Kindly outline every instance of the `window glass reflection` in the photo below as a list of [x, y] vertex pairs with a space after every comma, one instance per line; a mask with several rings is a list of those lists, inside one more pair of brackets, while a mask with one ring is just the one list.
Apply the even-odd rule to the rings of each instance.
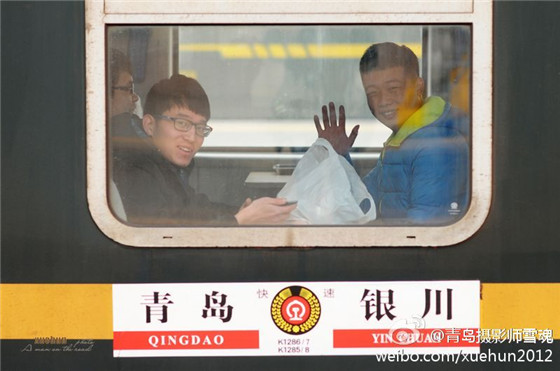
[[[249, 25], [208, 26], [112, 26], [108, 28], [107, 98], [110, 148], [108, 161], [111, 177], [110, 197], [113, 210], [124, 221], [133, 225], [179, 225], [183, 226], [323, 224], [440, 225], [456, 222], [467, 210], [470, 198], [470, 28], [466, 26], [393, 26]], [[332, 157], [334, 163], [353, 170], [339, 170], [346, 182], [329, 188], [334, 180], [297, 168], [320, 136], [328, 143], [313, 155], [318, 167]], [[344, 219], [351, 209], [369, 217]], [[323, 205], [324, 210], [319, 219], [310, 215]], [[295, 192], [286, 192], [287, 187], [301, 187]], [[364, 188], [368, 197], [356, 197]], [[325, 174], [337, 174], [332, 166]], [[356, 175], [358, 182], [347, 181]], [[196, 84], [195, 94], [188, 90]]]

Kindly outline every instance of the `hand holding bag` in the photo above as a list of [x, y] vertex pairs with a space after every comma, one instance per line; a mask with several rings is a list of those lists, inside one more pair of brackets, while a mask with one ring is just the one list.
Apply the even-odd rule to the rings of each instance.
[[290, 179], [278, 194], [290, 202], [297, 201], [297, 207], [290, 215], [287, 223], [298, 224], [363, 224], [376, 219], [376, 211], [374, 202], [366, 187], [355, 170], [344, 157], [340, 156], [326, 139], [318, 138], [298, 163]]

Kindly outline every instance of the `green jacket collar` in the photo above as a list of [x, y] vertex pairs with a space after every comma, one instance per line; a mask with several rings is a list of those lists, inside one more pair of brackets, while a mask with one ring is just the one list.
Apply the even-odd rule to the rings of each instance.
[[389, 137], [386, 143], [387, 146], [399, 147], [406, 138], [418, 130], [434, 122], [442, 115], [445, 108], [445, 102], [441, 97], [433, 96], [427, 99], [421, 108], [411, 115], [403, 124], [397, 132]]

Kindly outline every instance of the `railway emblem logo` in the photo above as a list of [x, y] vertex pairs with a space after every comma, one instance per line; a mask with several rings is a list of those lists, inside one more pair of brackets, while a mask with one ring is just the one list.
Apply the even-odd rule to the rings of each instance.
[[313, 329], [317, 323], [321, 313], [321, 309], [319, 301], [316, 295], [310, 290], [301, 286], [290, 286], [282, 290], [274, 297], [271, 307], [271, 313], [273, 321], [279, 329], [286, 333], [294, 335], [301, 335]]
[[451, 215], [458, 215], [461, 211], [459, 208], [459, 204], [456, 202], [451, 202], [451, 203], [449, 206], [448, 213]]

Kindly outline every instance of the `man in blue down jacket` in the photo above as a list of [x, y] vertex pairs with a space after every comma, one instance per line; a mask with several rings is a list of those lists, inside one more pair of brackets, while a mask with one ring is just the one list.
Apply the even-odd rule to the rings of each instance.
[[[469, 200], [469, 150], [468, 141], [469, 119], [465, 114], [455, 109], [439, 97], [434, 96], [424, 100], [424, 81], [419, 75], [418, 60], [412, 51], [405, 46], [399, 46], [393, 43], [372, 44], [360, 59], [360, 72], [370, 110], [375, 117], [393, 132], [385, 143], [383, 150], [376, 166], [363, 180], [376, 203], [378, 217], [385, 224], [441, 225], [453, 222], [466, 213]], [[323, 126], [316, 115], [314, 119], [319, 136], [329, 140], [337, 152], [350, 160], [349, 152], [358, 134], [359, 125], [353, 128], [349, 136], [346, 135], [344, 106], [340, 106], [338, 124], [334, 105], [331, 101], [328, 107], [323, 106], [322, 112]]]

